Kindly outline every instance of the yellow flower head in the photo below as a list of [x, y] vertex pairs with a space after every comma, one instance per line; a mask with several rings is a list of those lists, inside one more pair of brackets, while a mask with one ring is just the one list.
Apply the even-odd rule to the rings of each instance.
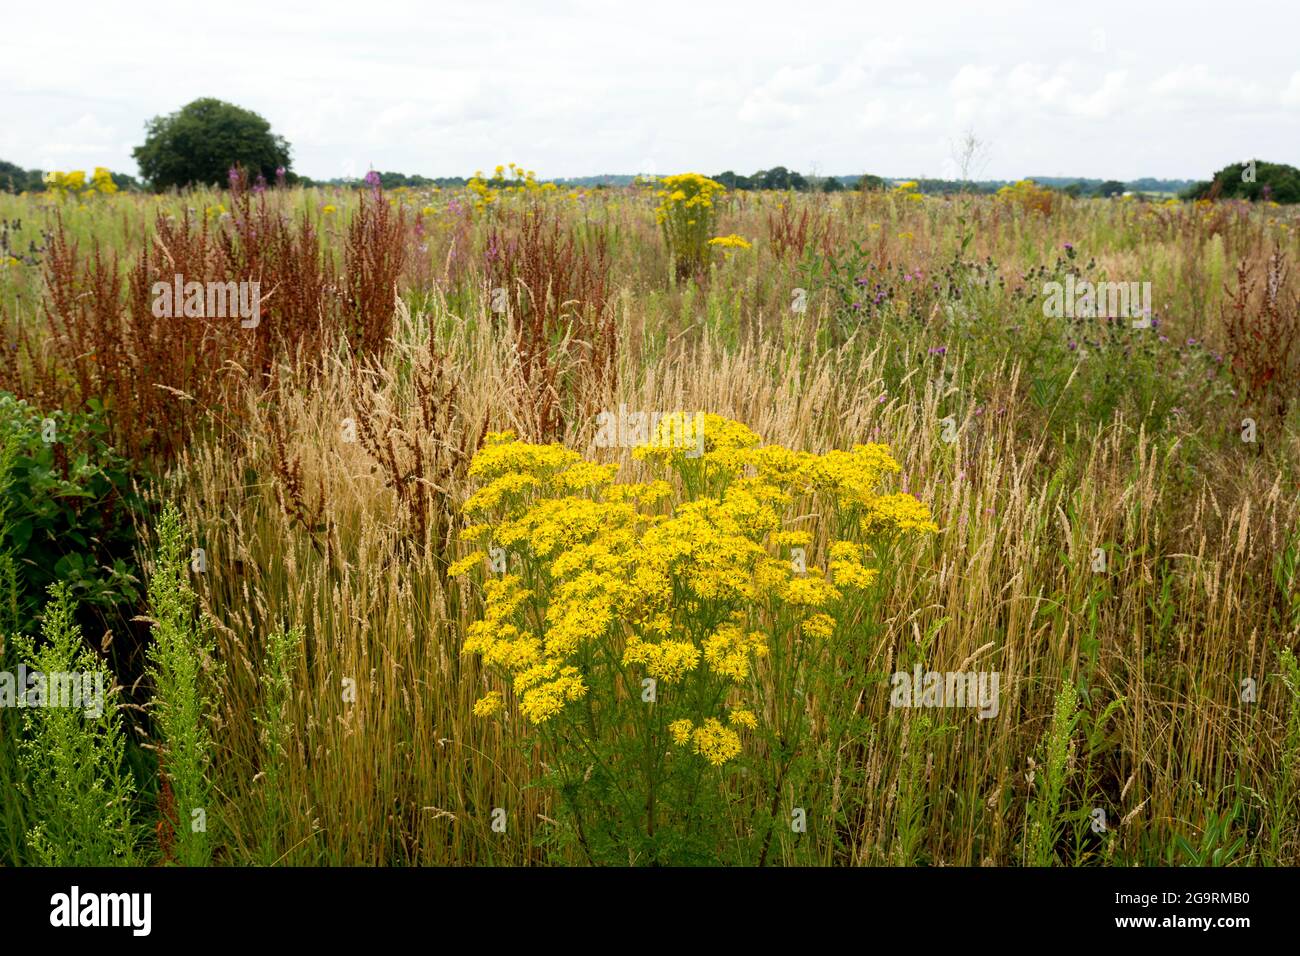
[[714, 718], [707, 718], [702, 725], [694, 731], [694, 751], [715, 766], [720, 766], [741, 753], [741, 743], [738, 734]]
[[679, 745], [684, 745], [688, 743], [694, 730], [694, 725], [692, 721], [688, 719], [679, 719], [669, 724], [668, 730], [675, 743]]
[[501, 693], [493, 690], [475, 702], [473, 706], [473, 715], [479, 717], [491, 717], [498, 713], [502, 710], [504, 703]]

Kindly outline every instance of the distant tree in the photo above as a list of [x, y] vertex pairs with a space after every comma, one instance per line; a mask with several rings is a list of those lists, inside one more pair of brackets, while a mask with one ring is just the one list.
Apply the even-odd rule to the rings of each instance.
[[393, 189], [401, 187], [408, 187], [419, 188], [433, 185], [433, 181], [417, 174], [410, 175], [396, 172], [380, 172], [380, 186], [385, 189]]
[[137, 192], [141, 190], [141, 185], [136, 178], [127, 174], [113, 172], [111, 176], [113, 182], [117, 187], [119, 191], [124, 191]]
[[1083, 182], [1076, 182], [1064, 186], [1061, 190], [1063, 193], [1073, 198], [1077, 198], [1082, 194], [1084, 187]]
[[1104, 182], [1097, 187], [1096, 195], [1103, 197], [1111, 197], [1123, 194], [1126, 189], [1125, 183], [1118, 181], [1111, 180]]
[[1184, 198], [1194, 199], [1209, 198], [1242, 198], [1252, 200], [1269, 200], [1285, 204], [1300, 203], [1300, 170], [1290, 165], [1253, 160], [1249, 162], [1229, 165], [1217, 172], [1212, 181], [1195, 184], [1182, 194]]
[[39, 191], [43, 188], [43, 172], [39, 170], [27, 170], [14, 164], [0, 160], [0, 192], [8, 192], [15, 193]]
[[749, 190], [755, 188], [748, 177], [742, 176], [737, 174], [733, 171], [728, 170], [711, 178], [720, 183], [729, 190]]
[[780, 191], [793, 189], [801, 190], [806, 188], [806, 179], [799, 173], [793, 172], [782, 166], [777, 166], [769, 170], [756, 172], [751, 178], [757, 188], [768, 190], [776, 190]]
[[826, 177], [821, 181], [820, 188], [823, 193], [829, 193], [841, 191], [844, 185], [835, 177]]
[[239, 164], [253, 180], [260, 174], [267, 182], [275, 182], [277, 169], [290, 170], [290, 146], [283, 137], [273, 134], [269, 123], [258, 114], [214, 98], [200, 98], [169, 115], [156, 117], [147, 123], [145, 142], [132, 151], [143, 177], [155, 191], [198, 184], [218, 186], [226, 182], [230, 168]]
[[884, 178], [871, 174], [863, 174], [859, 179], [856, 185], [856, 189], [863, 191], [878, 191], [888, 188], [888, 184]]

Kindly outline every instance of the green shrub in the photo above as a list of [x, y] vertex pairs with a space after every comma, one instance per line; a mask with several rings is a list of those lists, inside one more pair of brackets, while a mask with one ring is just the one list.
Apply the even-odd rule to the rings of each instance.
[[[152, 713], [159, 737], [160, 769], [170, 784], [176, 818], [172, 822], [176, 862], [189, 866], [210, 865], [213, 846], [208, 831], [208, 814], [212, 807], [210, 787], [207, 780], [212, 744], [205, 722], [211, 702], [205, 694], [204, 660], [210, 660], [213, 650], [206, 627], [196, 622], [195, 597], [187, 582], [188, 571], [182, 525], [176, 508], [169, 503], [161, 516], [156, 564], [148, 586], [150, 616], [153, 622], [153, 641], [148, 650], [149, 674], [155, 686]], [[174, 807], [162, 808], [165, 814]]]
[[132, 816], [135, 783], [124, 762], [126, 742], [120, 717], [120, 703], [108, 669], [84, 643], [74, 617], [75, 606], [69, 587], [59, 584], [50, 588], [52, 599], [45, 609], [42, 645], [26, 637], [13, 638], [20, 662], [45, 675], [79, 675], [98, 689], [94, 702], [83, 696], [81, 706], [33, 706], [20, 709], [22, 736], [17, 747], [27, 819], [37, 821], [26, 833], [27, 862], [48, 866], [86, 866], [131, 865], [136, 861], [136, 836]]
[[132, 466], [106, 443], [102, 413], [69, 414], [61, 411], [44, 413], [8, 393], [0, 393], [0, 439], [10, 447], [5, 522], [0, 529], [0, 551], [11, 553], [18, 583], [11, 596], [15, 630], [34, 631], [41, 597], [52, 584], [62, 581], [74, 603], [94, 609], [106, 622], [116, 624], [131, 616], [140, 598], [139, 579], [133, 556], [135, 519], [144, 513], [143, 500], [132, 485]]

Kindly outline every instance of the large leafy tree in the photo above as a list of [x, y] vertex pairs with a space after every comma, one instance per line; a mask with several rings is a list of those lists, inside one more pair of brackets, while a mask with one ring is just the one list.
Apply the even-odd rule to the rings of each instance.
[[1300, 202], [1300, 170], [1287, 164], [1252, 161], [1229, 165], [1218, 171], [1212, 181], [1198, 183], [1183, 193], [1184, 198], [1243, 198], [1251, 200], [1269, 200], [1286, 204]]
[[290, 168], [290, 146], [283, 137], [273, 134], [269, 123], [258, 114], [214, 98], [200, 98], [174, 113], [156, 117], [146, 125], [146, 141], [132, 151], [142, 174], [155, 190], [199, 184], [218, 185], [226, 182], [231, 166], [241, 166], [252, 178], [260, 174], [269, 182], [274, 181], [277, 168]]
[[39, 191], [44, 187], [41, 170], [26, 170], [14, 164], [0, 160], [0, 192], [6, 192]]

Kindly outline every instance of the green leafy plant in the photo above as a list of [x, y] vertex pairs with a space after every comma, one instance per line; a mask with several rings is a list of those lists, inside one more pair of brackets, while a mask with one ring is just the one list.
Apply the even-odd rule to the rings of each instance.
[[1232, 807], [1220, 814], [1212, 809], [1207, 809], [1205, 822], [1202, 828], [1199, 841], [1194, 843], [1182, 834], [1176, 834], [1166, 852], [1166, 864], [1171, 865], [1182, 865], [1196, 867], [1215, 867], [1232, 865], [1246, 845], [1246, 834], [1236, 829], [1243, 809], [1241, 801], [1237, 800]]
[[260, 855], [263, 865], [273, 865], [281, 861], [283, 855], [279, 848], [289, 814], [284, 798], [286, 746], [293, 727], [288, 711], [292, 690], [290, 674], [292, 666], [291, 655], [303, 644], [304, 634], [301, 628], [286, 629], [279, 628], [269, 634], [262, 666], [262, 679], [265, 697], [262, 709], [256, 719], [262, 746], [261, 785], [264, 806], [261, 836]]
[[[50, 587], [51, 600], [45, 609], [42, 645], [26, 637], [13, 638], [21, 661], [32, 671], [40, 672], [48, 682], [39, 706], [23, 707], [19, 755], [28, 820], [34, 821], [26, 836], [28, 862], [49, 866], [86, 866], [133, 865], [137, 860], [137, 842], [132, 810], [136, 784], [125, 764], [125, 746], [118, 694], [107, 667], [83, 644], [70, 588], [61, 584]], [[82, 706], [68, 706], [52, 697], [55, 678], [80, 679], [83, 695]], [[83, 691], [93, 684], [99, 691], [93, 700]]]
[[189, 586], [183, 527], [176, 507], [169, 503], [161, 516], [156, 564], [148, 586], [150, 615], [153, 622], [153, 642], [148, 649], [149, 673], [155, 686], [152, 713], [159, 736], [159, 765], [172, 794], [172, 806], [163, 808], [164, 815], [174, 808], [175, 819], [162, 822], [173, 833], [176, 862], [189, 866], [203, 866], [211, 863], [212, 844], [207, 825], [213, 802], [207, 778], [213, 744], [205, 722], [211, 705], [206, 689], [209, 678], [204, 669], [214, 653], [207, 627], [198, 622], [195, 612], [195, 596]]
[[7, 393], [0, 393], [0, 435], [10, 448], [5, 511], [0, 548], [12, 556], [12, 565], [0, 565], [0, 575], [9, 574], [14, 586], [6, 595], [17, 629], [33, 630], [39, 607], [39, 598], [55, 581], [64, 583], [73, 602], [91, 608], [108, 623], [124, 623], [123, 609], [133, 609], [140, 598], [139, 578], [132, 554], [135, 544], [134, 522], [145, 513], [144, 502], [133, 485], [131, 463], [117, 454], [105, 439], [105, 422], [98, 411], [77, 414], [55, 411], [46, 414]]
[[1034, 769], [1033, 778], [1034, 793], [1029, 802], [1024, 844], [1026, 864], [1036, 866], [1050, 866], [1057, 862], [1056, 845], [1062, 829], [1062, 803], [1074, 751], [1073, 733], [1079, 718], [1078, 697], [1074, 684], [1067, 680], [1056, 696], [1051, 722], [1041, 744], [1042, 764]]

